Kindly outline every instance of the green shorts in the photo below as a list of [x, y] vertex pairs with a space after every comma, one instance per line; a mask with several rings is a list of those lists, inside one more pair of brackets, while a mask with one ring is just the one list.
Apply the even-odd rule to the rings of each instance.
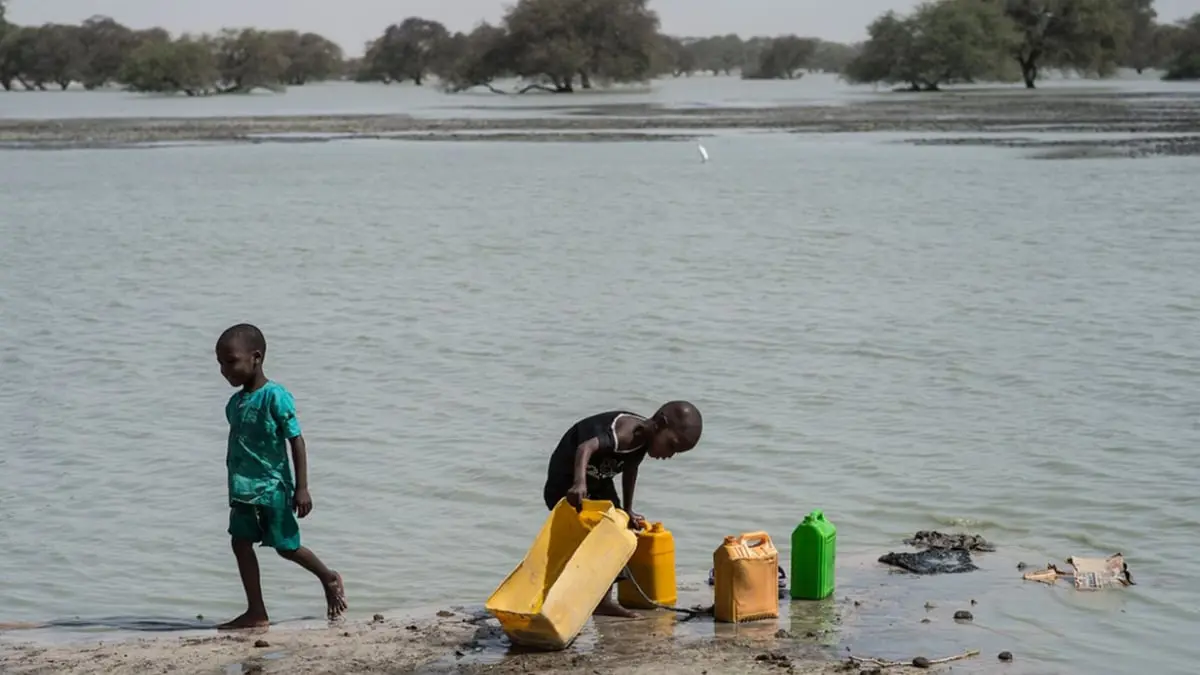
[[268, 504], [247, 504], [234, 502], [231, 506], [228, 532], [233, 538], [251, 541], [281, 551], [295, 551], [301, 547], [301, 541], [298, 522], [291, 507], [291, 498], [281, 496]]

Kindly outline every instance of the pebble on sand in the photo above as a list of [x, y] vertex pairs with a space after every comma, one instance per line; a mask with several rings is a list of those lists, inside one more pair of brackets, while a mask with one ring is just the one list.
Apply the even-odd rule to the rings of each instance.
[[1013, 660], [1013, 656], [1011, 652], [1007, 651], [1003, 651], [998, 655], [999, 661], [1010, 662]]
[[931, 667], [931, 661], [925, 657], [918, 656], [913, 659], [912, 663], [913, 667], [926, 669]]
[[973, 621], [973, 615], [971, 612], [964, 610], [960, 610], [955, 612], [954, 617], [955, 620], [966, 621]]
[[259, 639], [253, 644], [257, 648], [266, 648], [270, 646], [269, 642], [263, 639]]

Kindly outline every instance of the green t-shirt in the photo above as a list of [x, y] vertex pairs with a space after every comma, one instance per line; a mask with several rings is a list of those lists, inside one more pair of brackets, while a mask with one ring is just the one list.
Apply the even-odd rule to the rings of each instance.
[[228, 489], [230, 503], [267, 504], [282, 490], [289, 499], [294, 491], [292, 474], [288, 454], [288, 439], [302, 435], [297, 417], [293, 397], [282, 385], [269, 380], [264, 386], [252, 392], [239, 391], [232, 396], [226, 406], [226, 417], [230, 427], [227, 449]]

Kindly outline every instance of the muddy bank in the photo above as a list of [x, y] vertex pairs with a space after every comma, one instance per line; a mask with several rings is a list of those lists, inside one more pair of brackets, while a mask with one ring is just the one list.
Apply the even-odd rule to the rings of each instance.
[[638, 620], [600, 619], [569, 650], [556, 653], [512, 653], [496, 624], [474, 613], [445, 610], [434, 618], [421, 621], [379, 618], [369, 622], [348, 623], [335, 628], [272, 631], [256, 634], [153, 639], [78, 646], [21, 645], [0, 647], [0, 672], [16, 675], [74, 675], [110, 673], [225, 673], [231, 675], [254, 673], [324, 674], [379, 673], [641, 673], [702, 672], [717, 675], [763, 672], [812, 674], [846, 672], [809, 640], [798, 640], [783, 631], [717, 642], [673, 633], [674, 617], [660, 613]]
[[532, 110], [527, 118], [418, 118], [405, 115], [359, 115], [210, 118], [109, 118], [45, 120], [0, 120], [0, 147], [123, 147], [156, 143], [201, 142], [298, 142], [361, 138], [407, 140], [602, 141], [678, 140], [710, 129], [760, 129], [800, 133], [881, 132], [1086, 132], [1171, 134], [1200, 133], [1200, 95], [1179, 94], [1147, 96], [1110, 93], [1029, 93], [997, 92], [878, 96], [840, 105], [751, 108], [710, 107], [682, 109], [651, 105], [561, 106], [554, 115]]

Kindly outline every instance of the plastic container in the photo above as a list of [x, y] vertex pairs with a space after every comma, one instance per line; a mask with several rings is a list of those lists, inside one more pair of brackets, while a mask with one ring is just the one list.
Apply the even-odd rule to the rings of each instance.
[[836, 527], [827, 520], [821, 510], [813, 510], [793, 531], [791, 541], [791, 569], [790, 592], [793, 599], [819, 600], [829, 597], [835, 590]]
[[778, 553], [767, 533], [763, 532], [744, 533], [737, 537], [727, 536], [722, 545], [713, 553], [714, 581], [714, 618], [719, 622], [736, 623], [775, 618], [779, 617], [778, 571]]
[[[637, 533], [637, 548], [627, 564], [633, 579], [650, 600], [659, 605], [674, 606], [678, 598], [676, 575], [675, 546], [673, 535], [658, 521]], [[655, 605], [647, 602], [628, 579], [618, 582], [618, 601], [622, 606], [632, 609], [654, 609]]]
[[560, 650], [570, 646], [638, 547], [635, 533], [628, 529], [628, 515], [606, 500], [585, 500], [579, 513], [564, 498], [553, 509], [524, 559], [506, 578], [486, 602], [485, 608], [499, 620], [502, 629], [514, 644], [544, 650]]

